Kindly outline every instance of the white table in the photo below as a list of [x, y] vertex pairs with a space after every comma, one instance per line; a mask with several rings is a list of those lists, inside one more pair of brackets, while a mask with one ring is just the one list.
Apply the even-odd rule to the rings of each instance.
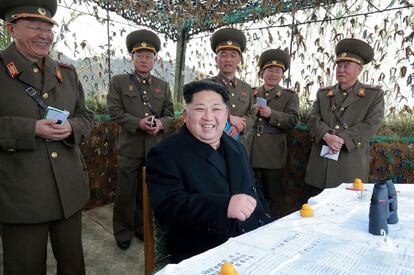
[[361, 201], [358, 192], [345, 189], [353, 186], [349, 184], [343, 184], [337, 188], [324, 190], [321, 194], [308, 200], [315, 212], [314, 217], [304, 218], [296, 212], [265, 226], [248, 233], [232, 239], [217, 247], [179, 263], [167, 265], [158, 275], [173, 275], [216, 274], [224, 262], [232, 262], [240, 275], [249, 274], [255, 275], [270, 274], [390, 274], [414, 274], [414, 185], [406, 184], [395, 185], [398, 192], [398, 206], [399, 224], [389, 225], [389, 238], [371, 235], [368, 231], [368, 214], [373, 185], [365, 185], [366, 190]]

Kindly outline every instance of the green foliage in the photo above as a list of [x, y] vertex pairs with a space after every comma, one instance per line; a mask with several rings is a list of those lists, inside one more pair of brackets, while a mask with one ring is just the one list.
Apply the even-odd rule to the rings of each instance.
[[4, 49], [5, 48], [9, 45], [11, 41], [11, 37], [7, 30], [6, 25], [5, 26], [4, 21], [0, 22], [0, 49]]
[[102, 96], [88, 96], [86, 99], [86, 106], [92, 111], [96, 114], [105, 114], [106, 112], [106, 97]]
[[396, 136], [403, 137], [405, 136], [412, 137], [414, 136], [414, 117], [412, 113], [402, 113], [396, 116], [392, 116], [386, 117], [384, 123], [379, 132], [380, 135]]

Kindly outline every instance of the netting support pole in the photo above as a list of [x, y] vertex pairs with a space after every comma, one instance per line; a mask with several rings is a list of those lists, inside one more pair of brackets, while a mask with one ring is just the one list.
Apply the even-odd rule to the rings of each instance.
[[[297, 34], [297, 27], [295, 24], [295, 13], [294, 11], [292, 16], [291, 33], [291, 38], [289, 51], [289, 55], [292, 56], [293, 46], [294, 39], [296, 34]], [[288, 72], [288, 76], [285, 82], [286, 85], [289, 89], [291, 85], [291, 70], [289, 66]]]
[[181, 27], [178, 31], [177, 37], [176, 60], [174, 87], [174, 91], [177, 103], [181, 103], [183, 99], [183, 91], [182, 86], [183, 88], [184, 75], [186, 52], [186, 47], [188, 40], [187, 30]]

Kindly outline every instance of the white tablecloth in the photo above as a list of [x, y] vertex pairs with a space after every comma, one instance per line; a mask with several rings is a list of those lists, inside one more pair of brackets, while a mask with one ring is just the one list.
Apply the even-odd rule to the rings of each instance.
[[390, 274], [414, 274], [414, 185], [406, 184], [396, 185], [398, 196], [398, 206], [399, 224], [389, 225], [389, 237], [371, 235], [368, 231], [368, 214], [373, 185], [365, 185], [366, 190], [361, 196], [360, 192], [345, 189], [352, 184], [343, 184], [337, 188], [324, 190], [321, 194], [309, 200], [314, 212], [314, 217], [302, 218], [298, 211], [272, 223], [228, 241], [220, 246], [186, 260], [178, 264], [167, 265], [158, 275], [186, 274], [190, 275], [199, 274], [207, 275], [217, 274], [224, 262], [232, 262], [240, 275], [249, 274], [255, 275], [270, 274]]

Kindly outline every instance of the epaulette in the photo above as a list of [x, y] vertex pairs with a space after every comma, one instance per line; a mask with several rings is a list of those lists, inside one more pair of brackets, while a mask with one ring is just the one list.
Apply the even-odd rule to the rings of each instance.
[[335, 85], [330, 85], [332, 86], [321, 87], [320, 86], [319, 91], [332, 90], [335, 88]]
[[288, 88], [284, 88], [284, 90], [285, 90], [292, 93], [296, 93], [296, 91], [292, 89]]
[[379, 90], [383, 87], [380, 85], [375, 85], [365, 84], [361, 84], [361, 87], [368, 89]]
[[75, 67], [73, 65], [69, 64], [63, 63], [59, 61], [58, 64], [60, 67], [72, 70], [75, 70]]

